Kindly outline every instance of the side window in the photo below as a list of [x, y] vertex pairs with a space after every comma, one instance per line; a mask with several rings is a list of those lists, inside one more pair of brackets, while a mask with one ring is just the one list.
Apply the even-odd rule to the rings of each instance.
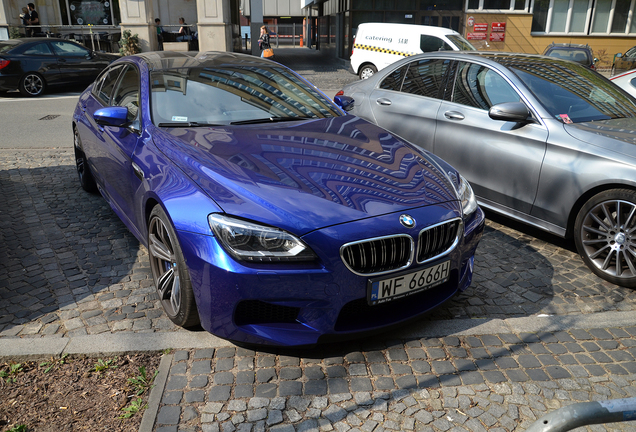
[[39, 43], [28, 48], [24, 51], [23, 52], [24, 55], [51, 55], [53, 54], [48, 44], [46, 43]]
[[408, 63], [402, 67], [397, 69], [386, 76], [386, 78], [380, 83], [380, 88], [386, 90], [400, 91], [405, 74], [408, 67]]
[[492, 106], [500, 103], [509, 102], [519, 102], [520, 98], [516, 91], [496, 72], [484, 66], [471, 63], [463, 62], [459, 63], [452, 95], [452, 102], [486, 110]]
[[57, 55], [64, 56], [83, 57], [89, 55], [89, 50], [79, 45], [67, 42], [61, 41], [53, 41], [52, 44], [55, 51]]
[[140, 92], [140, 85], [139, 74], [136, 68], [132, 65], [128, 65], [123, 73], [121, 78], [111, 99], [111, 105], [126, 107], [128, 110], [128, 121], [132, 122], [138, 118], [138, 113], [140, 104], [139, 100]]
[[440, 98], [440, 92], [443, 88], [444, 77], [449, 65], [449, 60], [437, 59], [418, 60], [410, 63], [404, 81], [402, 88], [402, 92], [423, 96], [436, 98]]
[[427, 35], [421, 35], [420, 42], [420, 47], [423, 52], [432, 52], [437, 51], [452, 50], [452, 47], [439, 37]]
[[102, 102], [104, 106], [110, 105], [110, 96], [115, 85], [117, 81], [119, 75], [122, 70], [122, 66], [117, 66], [106, 70], [98, 79], [94, 87], [92, 92], [95, 97]]

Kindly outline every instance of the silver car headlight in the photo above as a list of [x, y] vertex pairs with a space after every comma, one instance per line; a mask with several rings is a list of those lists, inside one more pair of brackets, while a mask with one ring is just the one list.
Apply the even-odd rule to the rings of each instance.
[[239, 260], [262, 263], [275, 262], [284, 262], [313, 261], [317, 259], [313, 251], [301, 240], [295, 236], [280, 229], [242, 220], [219, 214], [209, 214], [208, 220], [212, 230], [224, 248], [233, 256]]
[[457, 192], [459, 197], [461, 201], [463, 213], [465, 215], [470, 215], [476, 210], [478, 205], [472, 188], [467, 180], [463, 176], [459, 175], [460, 184], [457, 188]]

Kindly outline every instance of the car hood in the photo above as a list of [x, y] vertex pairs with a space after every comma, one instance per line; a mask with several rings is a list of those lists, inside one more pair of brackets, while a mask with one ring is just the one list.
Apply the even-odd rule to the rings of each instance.
[[636, 118], [618, 118], [620, 119], [600, 120], [596, 121], [564, 125], [566, 131], [572, 136], [584, 142], [632, 157], [636, 157]]
[[423, 153], [384, 130], [355, 116], [343, 116], [334, 118], [280, 123], [219, 127], [173, 128], [160, 129], [153, 139], [158, 148], [203, 189], [226, 213], [277, 226], [299, 235], [324, 227], [417, 207], [457, 200], [455, 189], [433, 156]]

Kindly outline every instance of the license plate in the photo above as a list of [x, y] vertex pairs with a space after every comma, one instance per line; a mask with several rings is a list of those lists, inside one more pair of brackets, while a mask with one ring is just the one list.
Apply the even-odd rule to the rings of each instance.
[[447, 281], [449, 277], [450, 265], [450, 260], [440, 264], [414, 272], [398, 276], [391, 277], [383, 279], [370, 279], [368, 283], [368, 303], [371, 305], [381, 304], [432, 288]]

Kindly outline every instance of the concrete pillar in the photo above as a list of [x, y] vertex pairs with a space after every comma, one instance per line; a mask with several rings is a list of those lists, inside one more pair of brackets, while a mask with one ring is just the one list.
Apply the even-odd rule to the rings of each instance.
[[258, 40], [260, 36], [260, 27], [264, 24], [263, 11], [263, 0], [250, 0], [251, 26], [250, 24], [251, 34], [251, 47], [252, 55], [260, 56], [260, 48], [258, 44]]
[[152, 0], [119, 0], [121, 15], [121, 31], [130, 30], [133, 35], [138, 34], [142, 52], [154, 51], [158, 49], [158, 45], [153, 15], [154, 10]]
[[232, 36], [231, 17], [230, 0], [197, 0], [198, 31], [199, 51], [219, 51], [232, 52]]

